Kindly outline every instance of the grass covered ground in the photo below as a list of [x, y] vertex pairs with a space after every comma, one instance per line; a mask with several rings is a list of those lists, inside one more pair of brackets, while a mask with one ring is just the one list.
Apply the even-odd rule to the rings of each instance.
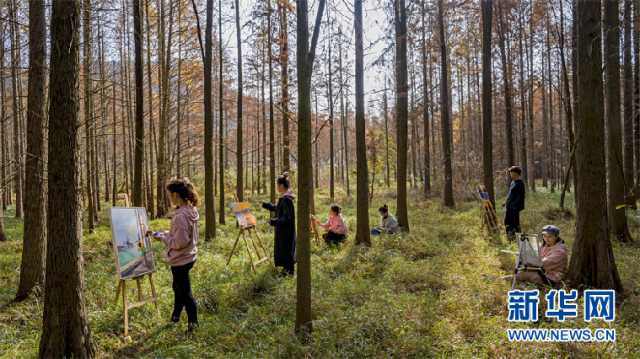
[[[415, 193], [410, 202], [411, 234], [375, 238], [371, 250], [353, 246], [353, 235], [340, 250], [314, 244], [312, 252], [312, 302], [314, 317], [314, 330], [311, 342], [301, 343], [293, 333], [295, 314], [295, 278], [278, 278], [268, 266], [262, 266], [254, 276], [243, 251], [225, 268], [226, 257], [238, 232], [229, 215], [227, 225], [219, 227], [217, 240], [200, 245], [199, 259], [192, 272], [194, 294], [199, 304], [200, 328], [192, 338], [185, 334], [186, 318], [178, 325], [168, 324], [173, 301], [170, 270], [159, 261], [156, 282], [159, 292], [161, 316], [157, 317], [152, 305], [131, 310], [130, 329], [131, 341], [123, 341], [121, 303], [114, 304], [116, 282], [108, 219], [104, 212], [102, 223], [93, 234], [85, 236], [83, 247], [85, 263], [86, 301], [92, 335], [100, 357], [240, 358], [309, 357], [338, 357], [351, 358], [374, 357], [491, 357], [499, 358], [520, 357], [601, 357], [632, 358], [640, 354], [640, 247], [614, 243], [615, 256], [626, 291], [626, 299], [618, 309], [613, 327], [617, 330], [617, 342], [613, 344], [593, 344], [577, 343], [553, 344], [509, 343], [504, 330], [511, 327], [535, 327], [507, 323], [506, 293], [511, 284], [500, 277], [512, 272], [514, 257], [499, 250], [515, 250], [515, 246], [504, 239], [487, 237], [480, 228], [478, 204], [474, 202], [459, 203], [455, 210], [442, 208], [438, 199], [424, 201]], [[21, 251], [21, 223], [6, 217], [5, 223], [10, 241], [0, 244], [0, 358], [33, 357], [37, 354], [42, 311], [42, 298], [35, 296], [22, 303], [11, 304], [17, 285]], [[558, 194], [530, 192], [523, 216], [523, 229], [533, 231], [550, 222], [559, 225], [570, 248], [574, 235], [573, 219], [557, 213]], [[389, 195], [382, 194], [375, 197], [370, 214], [372, 223], [378, 222], [375, 208], [387, 201], [394, 210], [395, 200]], [[262, 240], [272, 248], [272, 232], [266, 224], [266, 212], [258, 211]], [[563, 323], [541, 321], [539, 327], [583, 327], [587, 324], [580, 319]], [[354, 201], [342, 201], [350, 228], [355, 226]], [[329, 203], [325, 194], [320, 193], [316, 205], [323, 218]], [[639, 221], [631, 217], [633, 237], [640, 243]], [[168, 228], [168, 220], [153, 221], [153, 228]], [[156, 243], [157, 254], [162, 247]]]

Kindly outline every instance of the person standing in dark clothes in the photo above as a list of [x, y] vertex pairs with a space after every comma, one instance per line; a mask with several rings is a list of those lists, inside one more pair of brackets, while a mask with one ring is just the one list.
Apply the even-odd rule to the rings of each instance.
[[509, 168], [509, 174], [511, 178], [511, 182], [505, 205], [506, 209], [506, 212], [504, 224], [505, 224], [507, 235], [510, 240], [514, 238], [515, 234], [521, 232], [520, 221], [520, 213], [525, 207], [525, 185], [521, 178], [522, 169], [516, 165]]
[[263, 208], [275, 213], [275, 215], [270, 221], [270, 225], [275, 226], [274, 253], [274, 263], [276, 267], [282, 267], [285, 274], [294, 275], [295, 251], [295, 243], [296, 239], [295, 230], [295, 219], [294, 196], [290, 189], [290, 182], [286, 173], [278, 178], [277, 183], [277, 190], [281, 195], [276, 205], [266, 202], [261, 203]]

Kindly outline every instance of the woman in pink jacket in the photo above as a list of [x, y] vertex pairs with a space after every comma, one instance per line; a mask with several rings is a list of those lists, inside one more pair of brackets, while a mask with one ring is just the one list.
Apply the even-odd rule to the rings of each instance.
[[517, 274], [517, 280], [523, 282], [530, 282], [536, 284], [551, 284], [555, 286], [561, 282], [566, 272], [568, 257], [568, 253], [563, 241], [560, 237], [560, 229], [554, 225], [547, 225], [543, 227], [542, 235], [543, 234], [544, 245], [540, 248], [539, 255], [544, 271], [544, 278], [537, 272], [524, 271]]
[[198, 203], [198, 196], [191, 182], [185, 178], [172, 180], [166, 187], [169, 194], [171, 202], [176, 208], [172, 221], [170, 231], [157, 232], [153, 233], [154, 237], [162, 241], [166, 247], [166, 258], [170, 265], [173, 278], [174, 302], [174, 308], [171, 318], [171, 322], [179, 322], [183, 308], [186, 308], [188, 320], [188, 332], [193, 331], [198, 325], [196, 302], [192, 294], [189, 272], [195, 263], [197, 255], [198, 227], [199, 214], [196, 207]]
[[344, 241], [346, 237], [348, 230], [341, 213], [341, 208], [337, 204], [331, 205], [327, 221], [326, 223], [320, 223], [319, 220], [314, 217], [313, 219], [315, 223], [327, 231], [323, 236], [324, 239], [327, 244], [333, 244], [337, 245]]

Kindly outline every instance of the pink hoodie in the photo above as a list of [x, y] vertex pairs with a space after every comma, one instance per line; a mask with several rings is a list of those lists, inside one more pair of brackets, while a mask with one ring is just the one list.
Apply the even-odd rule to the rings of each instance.
[[347, 233], [347, 227], [342, 216], [341, 215], [328, 216], [328, 220], [325, 224], [321, 223], [320, 226], [326, 230], [337, 234], [341, 234], [346, 235]]
[[162, 234], [161, 238], [167, 247], [166, 256], [168, 263], [172, 266], [181, 266], [192, 262], [196, 260], [197, 253], [198, 231], [198, 225], [199, 215], [197, 209], [190, 205], [186, 205], [178, 207], [172, 219], [170, 232]]
[[566, 272], [567, 264], [567, 250], [564, 244], [560, 242], [552, 246], [544, 246], [540, 248], [540, 255], [546, 275], [549, 279], [555, 282], [562, 280]]

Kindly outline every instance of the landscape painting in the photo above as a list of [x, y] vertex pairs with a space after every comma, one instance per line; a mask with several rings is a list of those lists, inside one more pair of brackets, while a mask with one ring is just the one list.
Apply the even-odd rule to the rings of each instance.
[[112, 207], [111, 212], [112, 240], [116, 262], [116, 266], [120, 278], [125, 279], [137, 277], [155, 271], [154, 258], [149, 238], [146, 234], [148, 227], [148, 221], [146, 210], [142, 208]]

